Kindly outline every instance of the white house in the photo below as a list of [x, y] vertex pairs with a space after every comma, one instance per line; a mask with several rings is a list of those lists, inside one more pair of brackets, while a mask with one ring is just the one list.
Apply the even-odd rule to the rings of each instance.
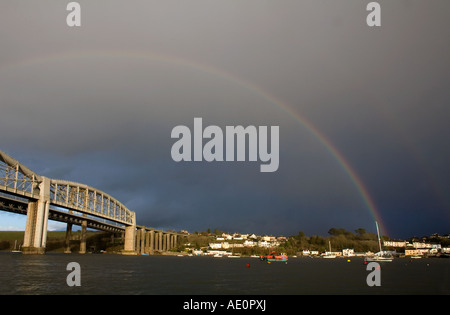
[[243, 244], [243, 246], [248, 247], [253, 247], [257, 245], [257, 243], [253, 241], [247, 240], [245, 240]]
[[270, 247], [270, 243], [267, 241], [263, 240], [258, 242], [258, 246], [263, 247]]
[[348, 257], [355, 256], [354, 249], [343, 249], [342, 251], [342, 255], [346, 257]]
[[212, 249], [218, 249], [222, 248], [222, 243], [209, 243], [209, 247]]
[[384, 246], [389, 247], [406, 247], [406, 241], [385, 241], [383, 242]]
[[243, 237], [239, 234], [234, 234], [233, 237], [234, 240], [243, 240]]

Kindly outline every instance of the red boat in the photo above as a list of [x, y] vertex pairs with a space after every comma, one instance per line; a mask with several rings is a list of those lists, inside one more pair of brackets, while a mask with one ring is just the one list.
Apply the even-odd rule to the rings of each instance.
[[265, 255], [260, 255], [259, 259], [263, 261], [284, 261], [284, 262], [288, 260], [288, 258], [287, 254], [283, 253], [277, 254], [276, 251], [273, 251], [268, 254], [270, 255], [264, 256]]

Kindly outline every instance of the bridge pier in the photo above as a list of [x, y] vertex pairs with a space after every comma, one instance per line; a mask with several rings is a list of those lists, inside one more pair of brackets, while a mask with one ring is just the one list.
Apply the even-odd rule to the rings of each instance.
[[145, 228], [140, 228], [136, 233], [136, 254], [141, 255], [144, 253], [145, 245]]
[[149, 254], [152, 255], [154, 254], [154, 250], [155, 234], [153, 230], [149, 232], [150, 237], [149, 244]]
[[166, 243], [165, 250], [165, 251], [169, 251], [170, 249], [170, 233], [166, 233], [165, 238]]
[[[87, 230], [87, 221], [85, 220], [83, 220], [81, 226], [81, 231], [80, 248], [79, 253], [81, 254], [85, 254], [86, 252], [86, 248]], [[85, 217], [88, 215], [84, 214], [82, 215]]]
[[160, 251], [160, 245], [159, 247], [160, 242], [159, 241], [160, 237], [160, 233], [155, 231], [155, 244], [154, 242], [155, 249], [153, 250], [158, 251]]
[[177, 248], [177, 236], [176, 234], [172, 234], [172, 242], [171, 244], [172, 248]]
[[132, 217], [131, 219], [132, 225], [128, 226], [125, 227], [125, 234], [124, 249], [121, 254], [128, 255], [136, 255], [136, 220], [135, 213], [132, 213]]
[[167, 234], [163, 233], [162, 234], [162, 246], [161, 250], [164, 251], [166, 251], [167, 245]]
[[150, 249], [149, 251], [150, 243], [150, 232], [145, 232], [144, 230], [145, 238], [144, 253], [150, 254]]
[[140, 231], [140, 252], [138, 253], [143, 254], [145, 253], [145, 228], [142, 228]]
[[122, 253], [128, 255], [135, 255], [136, 253], [135, 241], [136, 235], [136, 227], [134, 226], [127, 226], [125, 229], [125, 238], [124, 249]]
[[71, 253], [70, 243], [72, 232], [72, 223], [67, 223], [65, 239], [65, 248], [64, 253]]
[[42, 176], [42, 183], [39, 185], [40, 193], [38, 200], [30, 200], [28, 204], [26, 226], [24, 236], [24, 243], [22, 249], [22, 254], [45, 254], [45, 250], [47, 237], [47, 228], [50, 200], [50, 179]]
[[135, 238], [134, 242], [135, 240], [135, 250], [136, 254], [139, 254], [140, 248], [140, 239], [141, 233], [140, 235], [140, 230], [136, 230]]

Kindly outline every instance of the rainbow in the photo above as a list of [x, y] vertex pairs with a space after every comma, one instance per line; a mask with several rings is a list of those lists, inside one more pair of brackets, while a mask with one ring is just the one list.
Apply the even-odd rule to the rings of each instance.
[[114, 51], [94, 50], [82, 50], [50, 55], [41, 56], [20, 60], [3, 65], [0, 65], [0, 71], [10, 68], [19, 67], [23, 67], [39, 63], [57, 60], [63, 61], [82, 58], [105, 57], [136, 58], [146, 59], [189, 67], [229, 81], [256, 94], [284, 111], [298, 122], [316, 139], [320, 142], [336, 161], [341, 168], [347, 175], [351, 181], [366, 207], [375, 221], [377, 221], [382, 234], [386, 235], [387, 231], [380, 214], [373, 200], [363, 182], [351, 165], [339, 151], [323, 133], [303, 116], [278, 98], [252, 83], [216, 67], [198, 62], [164, 54], [128, 50], [122, 51], [118, 50]]

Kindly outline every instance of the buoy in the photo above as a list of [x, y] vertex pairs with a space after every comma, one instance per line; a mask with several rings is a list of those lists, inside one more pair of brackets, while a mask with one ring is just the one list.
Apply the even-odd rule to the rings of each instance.
[[248, 262], [246, 265], [247, 268], [250, 268], [250, 264]]
[[350, 259], [348, 259], [347, 262], [350, 262]]

